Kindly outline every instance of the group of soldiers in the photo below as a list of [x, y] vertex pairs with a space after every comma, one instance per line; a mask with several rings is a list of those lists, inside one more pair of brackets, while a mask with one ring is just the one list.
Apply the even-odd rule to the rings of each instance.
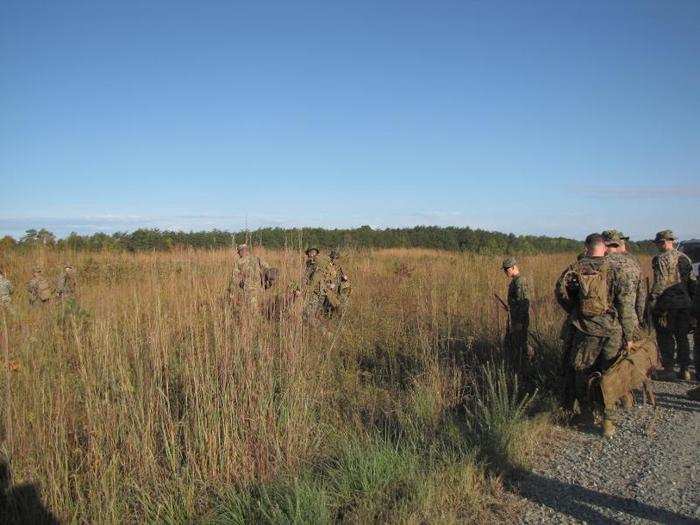
[[328, 255], [323, 255], [317, 247], [309, 247], [306, 251], [306, 260], [300, 282], [292, 282], [285, 291], [278, 290], [279, 270], [270, 266], [261, 258], [253, 254], [247, 244], [237, 245], [237, 257], [230, 277], [227, 292], [229, 303], [240, 308], [256, 312], [261, 311], [268, 318], [279, 317], [294, 304], [300, 304], [304, 320], [314, 325], [323, 319], [329, 319], [343, 311], [351, 292], [349, 277], [340, 264], [340, 253], [336, 250], [330, 251]]
[[[38, 306], [49, 303], [55, 299], [63, 301], [74, 300], [77, 286], [76, 273], [76, 269], [69, 263], [65, 263], [53, 287], [51, 283], [45, 276], [42, 268], [37, 266], [33, 270], [32, 277], [27, 284], [27, 290], [29, 299], [29, 303], [33, 306]], [[9, 307], [12, 301], [12, 296], [14, 289], [12, 284], [6, 276], [4, 269], [0, 266], [0, 304]]]
[[[691, 260], [676, 248], [677, 236], [670, 230], [658, 231], [654, 241], [659, 253], [652, 260], [652, 286], [645, 284], [639, 262], [626, 251], [628, 238], [615, 229], [600, 233], [589, 234], [585, 242], [585, 252], [561, 274], [555, 285], [555, 297], [567, 316], [560, 335], [564, 344], [563, 367], [567, 385], [567, 403], [571, 409], [585, 417], [592, 409], [588, 390], [592, 374], [603, 372], [653, 330], [655, 334], [663, 368], [656, 373], [656, 378], [666, 380], [677, 378], [687, 381], [691, 380], [689, 334], [700, 319], [700, 281], [694, 280]], [[532, 358], [534, 352], [528, 342], [530, 315], [530, 289], [513, 257], [503, 261], [503, 269], [511, 280], [508, 293], [509, 324], [505, 343], [519, 355]], [[613, 409], [606, 407], [603, 414], [603, 434], [611, 437], [615, 431]], [[700, 337], [695, 330], [695, 377], [700, 381]]]

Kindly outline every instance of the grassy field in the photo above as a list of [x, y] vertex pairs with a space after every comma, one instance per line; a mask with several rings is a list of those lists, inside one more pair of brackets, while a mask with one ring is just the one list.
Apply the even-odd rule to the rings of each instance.
[[[493, 291], [505, 295], [507, 283], [498, 258], [422, 250], [347, 252], [342, 262], [354, 285], [347, 313], [321, 330], [304, 325], [298, 307], [273, 323], [254, 315], [238, 316], [224, 301], [232, 252], [105, 253], [11, 252], [4, 254], [9, 277], [15, 284], [14, 311], [6, 315], [9, 345], [2, 380], [2, 451], [16, 484], [36, 484], [47, 507], [61, 520], [86, 523], [135, 522], [203, 523], [452, 522], [506, 520], [510, 509], [500, 479], [505, 468], [527, 462], [528, 451], [547, 422], [531, 415], [553, 405], [559, 352], [557, 336], [562, 316], [552, 297], [553, 282], [575, 254], [523, 257], [521, 267], [534, 286], [533, 327], [544, 343], [534, 364], [516, 379], [513, 364], [502, 355], [501, 340], [507, 322], [492, 300]], [[51, 278], [66, 259], [79, 268], [79, 308], [29, 307], [24, 287], [36, 262], [42, 264]], [[280, 287], [301, 278], [304, 257], [296, 251], [261, 251], [257, 253], [282, 271]]]

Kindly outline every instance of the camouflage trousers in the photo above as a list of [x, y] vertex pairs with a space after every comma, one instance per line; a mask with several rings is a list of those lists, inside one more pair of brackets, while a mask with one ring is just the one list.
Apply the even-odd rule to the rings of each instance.
[[654, 314], [654, 323], [656, 331], [657, 342], [664, 368], [672, 368], [677, 363], [682, 368], [688, 367], [690, 363], [690, 347], [688, 337], [690, 331], [691, 321], [691, 313], [689, 309], [674, 309], [658, 312]]
[[[571, 341], [571, 347], [567, 355], [566, 369], [567, 391], [572, 398], [567, 401], [572, 405], [577, 401], [580, 407], [591, 413], [594, 407], [590, 405], [589, 399], [588, 384], [591, 373], [604, 371], [611, 365], [619, 354], [622, 342], [622, 333], [613, 333], [609, 336], [604, 337], [589, 335], [573, 327], [574, 332]], [[612, 417], [613, 408], [604, 410], [606, 417]]]
[[528, 332], [527, 328], [513, 329], [515, 328], [509, 326], [504, 339], [504, 347], [508, 353], [516, 363], [522, 367], [528, 362], [532, 349], [529, 344], [528, 339]]

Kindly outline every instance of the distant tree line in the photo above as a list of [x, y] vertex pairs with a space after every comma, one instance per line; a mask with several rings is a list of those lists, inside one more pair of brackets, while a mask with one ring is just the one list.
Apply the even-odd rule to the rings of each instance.
[[[231, 247], [236, 243], [246, 242], [271, 248], [304, 248], [311, 245], [323, 248], [426, 248], [489, 254], [526, 254], [582, 251], [583, 242], [567, 238], [508, 234], [464, 227], [419, 226], [411, 228], [373, 229], [369, 225], [353, 229], [286, 228], [263, 228], [249, 232], [231, 232], [218, 230], [191, 232], [173, 231], [154, 229], [139, 229], [130, 233], [120, 232], [111, 234], [99, 233], [84, 235], [73, 233], [59, 240], [51, 231], [29, 229], [19, 241], [7, 236], [0, 240], [0, 248], [28, 248], [41, 246], [80, 251], [122, 250], [131, 251], [164, 251], [176, 248], [213, 249]], [[630, 244], [633, 252], [652, 252], [654, 247], [650, 240]]]

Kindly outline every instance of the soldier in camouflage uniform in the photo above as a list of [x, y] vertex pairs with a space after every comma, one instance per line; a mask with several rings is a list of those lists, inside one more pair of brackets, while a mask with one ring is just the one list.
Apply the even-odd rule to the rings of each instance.
[[[332, 299], [327, 301], [330, 314], [340, 311], [345, 307], [352, 290], [348, 275], [339, 263], [340, 253], [338, 250], [332, 250], [329, 255], [331, 266], [330, 270], [332, 282], [332, 293], [328, 294]], [[332, 304], [334, 299], [337, 299], [337, 304]]]
[[[588, 381], [592, 374], [606, 370], [616, 359], [624, 342], [629, 347], [634, 339], [635, 326], [634, 301], [627, 287], [623, 286], [613, 266], [605, 256], [605, 245], [601, 234], [590, 234], [586, 240], [586, 256], [567, 268], [556, 282], [555, 295], [560, 305], [570, 316], [572, 333], [570, 349], [565, 349], [567, 360], [567, 379], [570, 383], [574, 399], [569, 401], [585, 409], [588, 415], [592, 415], [592, 408], [588, 402]], [[605, 436], [610, 437], [615, 433], [612, 410], [607, 408], [604, 413], [603, 430]]]
[[29, 301], [31, 305], [35, 306], [48, 303], [51, 299], [53, 294], [52, 293], [51, 287], [47, 279], [43, 276], [43, 272], [41, 268], [35, 267], [33, 272], [33, 276], [27, 285], [27, 289], [29, 294]]
[[510, 349], [519, 360], [526, 358], [530, 361], [534, 356], [534, 351], [528, 343], [528, 338], [530, 318], [530, 288], [526, 280], [520, 275], [520, 271], [515, 258], [509, 257], [503, 261], [502, 269], [511, 280], [508, 289], [507, 302], [508, 300], [509, 323], [506, 335], [506, 347]]
[[663, 372], [658, 374], [658, 378], [669, 379], [673, 376], [676, 356], [680, 367], [678, 378], [689, 381], [690, 351], [688, 337], [691, 326], [691, 299], [694, 289], [691, 260], [684, 254], [676, 249], [674, 243], [677, 238], [671, 230], [665, 230], [657, 233], [655, 240], [659, 254], [652, 259], [653, 281], [650, 293], [650, 305], [657, 334], [657, 340], [664, 368]]
[[329, 257], [320, 255], [316, 249], [307, 250], [307, 258], [305, 280], [306, 285], [305, 292], [305, 299], [303, 311], [303, 316], [306, 321], [316, 325], [320, 315], [328, 312], [328, 305], [335, 302], [336, 297], [332, 296], [329, 300], [329, 295], [335, 294], [335, 285], [334, 280], [335, 274], [335, 270]]
[[228, 291], [229, 300], [234, 304], [241, 306], [250, 306], [252, 309], [257, 307], [259, 298], [264, 288], [264, 274], [270, 268], [265, 261], [250, 253], [249, 247], [245, 244], [242, 244], [237, 247], [237, 252], [239, 256], [235, 263], [229, 280]]
[[317, 260], [319, 253], [319, 249], [313, 246], [308, 248], [305, 252], [306, 257], [304, 276], [304, 284], [308, 285], [315, 270], [317, 265]]
[[64, 301], [69, 300], [74, 300], [77, 286], [76, 275], [76, 271], [71, 264], [66, 264], [57, 281], [56, 293], [59, 299]]
[[11, 283], [7, 278], [5, 274], [4, 269], [0, 266], [0, 307], [8, 307], [11, 303], [11, 298], [13, 291], [13, 287]]
[[630, 239], [617, 230], [608, 230], [601, 233], [606, 244], [606, 255], [615, 269], [622, 282], [623, 286], [627, 287], [627, 292], [634, 300], [635, 307], [633, 312], [635, 317], [634, 321], [637, 327], [642, 327], [645, 323], [645, 313], [647, 297], [647, 291], [646, 286], [642, 278], [642, 273], [641, 268], [638, 262], [632, 255], [627, 252], [626, 242]]

